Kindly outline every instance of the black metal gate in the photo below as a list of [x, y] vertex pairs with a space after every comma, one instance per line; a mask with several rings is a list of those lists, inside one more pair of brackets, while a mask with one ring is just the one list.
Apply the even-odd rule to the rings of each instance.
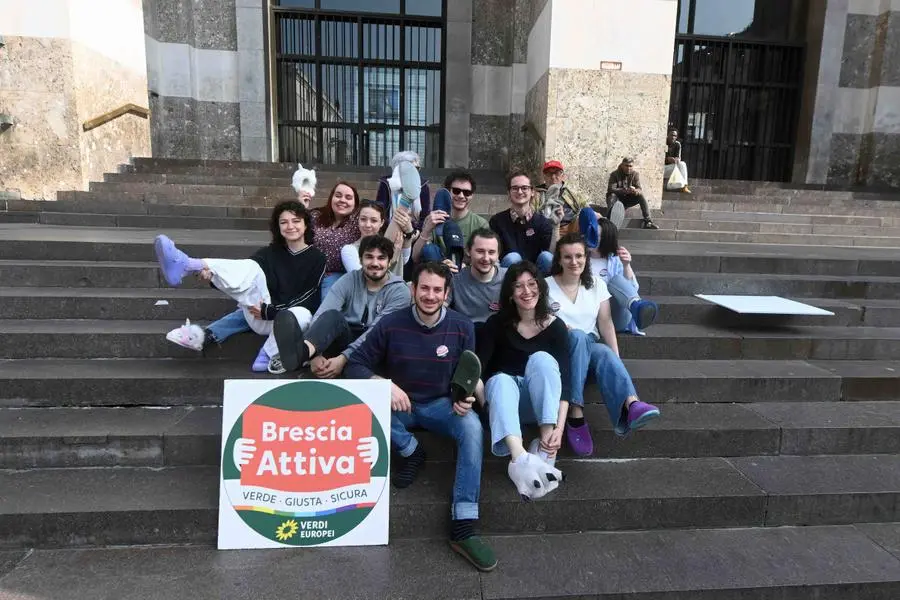
[[424, 166], [442, 165], [443, 111], [445, 20], [441, 17], [367, 14], [275, 7], [273, 11], [275, 56], [277, 134], [280, 160], [286, 162], [385, 166], [400, 149], [417, 151]]
[[683, 156], [694, 178], [788, 181], [791, 175], [803, 75], [804, 46], [798, 44], [745, 41], [739, 38], [705, 37], [679, 34], [676, 38], [670, 107], [670, 123], [679, 129], [682, 140]]

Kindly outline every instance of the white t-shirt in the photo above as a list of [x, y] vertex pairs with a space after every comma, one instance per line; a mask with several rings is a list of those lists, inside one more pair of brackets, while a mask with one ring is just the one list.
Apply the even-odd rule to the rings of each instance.
[[568, 327], [600, 336], [597, 326], [597, 318], [602, 302], [607, 301], [611, 296], [604, 281], [598, 277], [593, 277], [594, 285], [589, 290], [580, 285], [574, 304], [557, 284], [554, 277], [548, 277], [546, 281], [548, 285], [551, 308], [555, 313]]
[[598, 257], [591, 255], [591, 266], [592, 274], [596, 277], [600, 277], [605, 281], [608, 277], [608, 257]]

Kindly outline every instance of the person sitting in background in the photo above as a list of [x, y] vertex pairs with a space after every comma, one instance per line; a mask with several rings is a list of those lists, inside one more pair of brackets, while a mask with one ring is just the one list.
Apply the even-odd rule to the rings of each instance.
[[412, 248], [412, 259], [417, 262], [435, 261], [439, 262], [451, 257], [445, 244], [444, 233], [448, 221], [455, 223], [462, 237], [462, 243], [467, 247], [474, 231], [488, 227], [488, 221], [469, 209], [477, 186], [471, 174], [465, 171], [455, 171], [444, 180], [444, 189], [448, 192], [450, 202], [449, 211], [439, 205], [439, 199], [445, 195], [440, 192], [436, 193], [434, 207], [430, 214], [424, 218], [421, 234]]
[[312, 374], [319, 378], [333, 378], [340, 375], [353, 351], [362, 343], [373, 325], [384, 315], [409, 306], [411, 293], [402, 278], [389, 273], [388, 266], [393, 258], [394, 244], [381, 235], [365, 237], [360, 242], [359, 254], [363, 268], [345, 274], [334, 284], [314, 315], [311, 323], [306, 331], [292, 313], [281, 314], [275, 321], [274, 333], [279, 355], [270, 362], [269, 371], [276, 374], [297, 370], [309, 360]]
[[[568, 334], [565, 324], [554, 316], [550, 310], [546, 282], [534, 264], [528, 261], [522, 261], [509, 267], [502, 281], [499, 312], [488, 319], [477, 338], [477, 353], [482, 365], [485, 382], [483, 398], [489, 408], [492, 449], [494, 456], [511, 456], [508, 474], [521, 497], [526, 500], [539, 498], [556, 489], [563, 479], [562, 473], [554, 467], [556, 454], [560, 447], [568, 404], [560, 399], [569, 397], [569, 365]], [[535, 422], [540, 428], [540, 435], [525, 450], [521, 425]]]
[[619, 246], [616, 226], [606, 219], [598, 219], [596, 214], [590, 210], [586, 210], [578, 217], [585, 242], [590, 251], [592, 274], [601, 278], [606, 284], [612, 296], [611, 303], [612, 318], [616, 331], [638, 335], [644, 335], [643, 330], [653, 324], [657, 317], [659, 309], [657, 304], [651, 301], [642, 299], [639, 293], [639, 284], [632, 266], [632, 256], [626, 248]]
[[[504, 254], [501, 259], [501, 266], [508, 267], [523, 260], [533, 262], [542, 273], [548, 273], [552, 260], [551, 250], [559, 237], [559, 228], [541, 214], [534, 212], [532, 205], [533, 188], [529, 175], [523, 171], [518, 170], [510, 173], [507, 178], [507, 185], [510, 205], [509, 209], [493, 215], [489, 222], [490, 228], [498, 234]], [[557, 208], [558, 213], [562, 214], [562, 208]]]
[[[692, 193], [688, 186], [688, 172], [686, 164], [682, 159], [682, 146], [678, 138], [678, 129], [671, 128], [666, 139], [667, 149], [665, 157], [664, 179], [667, 190], [678, 191], [689, 194]], [[673, 173], [677, 169], [681, 176], [683, 183], [682, 187], [676, 188], [669, 187], [669, 180]]]
[[[385, 227], [384, 209], [380, 204], [367, 200], [363, 200], [358, 215], [358, 225], [361, 235], [360, 239], [341, 248], [341, 260], [346, 272], [356, 271], [362, 267], [359, 255], [359, 249], [361, 238], [381, 234]], [[402, 277], [404, 266], [409, 259], [411, 251], [409, 238], [404, 238], [399, 230], [394, 240], [394, 255], [388, 270], [395, 275]], [[397, 228], [410, 227], [409, 217], [405, 212], [397, 211], [393, 217], [402, 223]]]
[[[581, 209], [587, 206], [587, 202], [566, 185], [564, 168], [562, 163], [556, 159], [544, 163], [542, 171], [545, 182], [536, 188], [535, 200], [533, 203], [535, 210], [539, 210], [548, 204], [548, 200], [560, 204], [562, 208], [562, 216], [559, 223], [561, 236], [578, 230], [577, 218]], [[549, 192], [554, 192], [552, 198], [548, 197]], [[545, 213], [544, 216], [551, 218], [550, 214]], [[553, 209], [548, 207], [548, 211]]]
[[648, 204], [643, 194], [639, 174], [633, 167], [633, 159], [625, 157], [618, 168], [609, 175], [607, 197], [608, 217], [615, 225], [617, 229], [621, 228], [624, 222], [625, 210], [639, 204], [643, 218], [642, 228], [647, 229], [660, 229], [652, 221]]
[[239, 307], [233, 312], [207, 326], [205, 330], [187, 320], [184, 325], [169, 332], [166, 339], [190, 350], [201, 351], [211, 343], [221, 343], [234, 334], [249, 331], [268, 336], [251, 367], [254, 372], [266, 372], [271, 357], [277, 355], [277, 347], [272, 333], [274, 320], [280, 312], [290, 312], [300, 328], [305, 330], [320, 303], [320, 285], [324, 275], [326, 259], [323, 253], [311, 245], [314, 233], [310, 214], [299, 201], [286, 201], [274, 207], [269, 224], [272, 242], [252, 255], [250, 259], [240, 260], [192, 258], [176, 247], [173, 241], [164, 235], [157, 236], [154, 245], [160, 268], [169, 286], [178, 286], [186, 274], [193, 272], [236, 301]]
[[326, 275], [322, 282], [321, 297], [325, 299], [331, 286], [346, 272], [341, 259], [341, 250], [343, 246], [355, 242], [360, 236], [356, 213], [359, 207], [359, 197], [356, 188], [349, 184], [339, 182], [332, 188], [325, 206], [312, 211], [313, 221], [316, 234], [314, 244], [327, 256]]
[[584, 419], [584, 390], [588, 375], [592, 374], [600, 390], [616, 433], [622, 436], [645, 425], [660, 415], [656, 407], [639, 400], [631, 378], [620, 358], [616, 336], [610, 313], [610, 295], [603, 280], [593, 275], [586, 245], [580, 233], [572, 233], [562, 237], [557, 245], [551, 272], [552, 276], [547, 279], [548, 291], [556, 315], [568, 328], [570, 379], [566, 387], [571, 391], [566, 428], [566, 436], [572, 450], [580, 456], [589, 456], [593, 451], [593, 443], [589, 428]]

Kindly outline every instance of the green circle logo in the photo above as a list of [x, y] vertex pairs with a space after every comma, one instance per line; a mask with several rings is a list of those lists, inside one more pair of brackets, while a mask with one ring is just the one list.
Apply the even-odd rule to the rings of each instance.
[[368, 406], [350, 391], [330, 383], [304, 380], [277, 387], [263, 394], [248, 406], [236, 421], [227, 438], [222, 461], [222, 475], [229, 502], [240, 517], [251, 529], [271, 541], [290, 546], [312, 546], [336, 540], [356, 528], [370, 513], [385, 489], [389, 457], [388, 446], [380, 424]]

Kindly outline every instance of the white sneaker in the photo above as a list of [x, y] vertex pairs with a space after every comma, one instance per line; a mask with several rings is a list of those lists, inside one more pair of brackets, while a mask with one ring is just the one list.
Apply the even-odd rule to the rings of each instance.
[[279, 355], [276, 355], [269, 360], [267, 369], [269, 373], [278, 375], [286, 373], [286, 369], [283, 365]]
[[529, 446], [528, 452], [537, 456], [549, 466], [554, 467], [555, 465], [556, 455], [550, 457], [548, 453], [540, 448], [540, 438], [538, 437], [533, 440]]
[[196, 325], [192, 325], [188, 318], [184, 325], [167, 333], [166, 339], [182, 347], [196, 351], [202, 351], [205, 339], [205, 334], [202, 328]]

